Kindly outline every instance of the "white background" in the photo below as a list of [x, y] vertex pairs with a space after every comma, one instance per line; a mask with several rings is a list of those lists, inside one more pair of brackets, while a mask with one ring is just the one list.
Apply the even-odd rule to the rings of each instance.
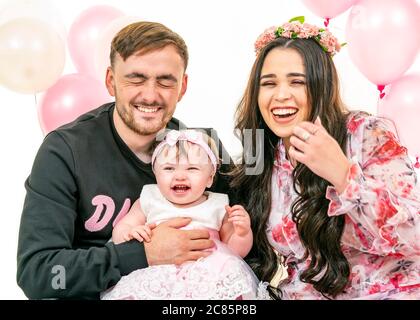
[[[212, 127], [216, 129], [229, 152], [233, 155], [238, 154], [240, 147], [233, 134], [233, 112], [244, 90], [254, 58], [253, 43], [258, 35], [267, 27], [280, 24], [295, 16], [304, 15], [307, 22], [322, 25], [323, 20], [313, 14], [298, 0], [253, 0], [214, 0], [210, 1], [192, 0], [171, 0], [141, 1], [115, 0], [101, 1], [89, 0], [57, 1], [30, 0], [26, 3], [39, 4], [40, 8], [36, 14], [54, 25], [58, 32], [64, 36], [77, 16], [84, 10], [95, 5], [107, 4], [119, 9], [128, 15], [134, 15], [144, 20], [161, 22], [180, 34], [185, 40], [190, 50], [189, 87], [186, 95], [178, 106], [175, 116], [191, 126]], [[0, 136], [2, 151], [0, 159], [0, 191], [2, 208], [0, 239], [1, 253], [0, 276], [0, 299], [26, 299], [16, 284], [16, 251], [20, 218], [25, 192], [23, 185], [30, 172], [33, 160], [43, 138], [43, 134], [38, 121], [36, 100], [34, 96], [16, 93], [0, 86], [1, 108]], [[378, 93], [375, 85], [366, 80], [351, 62], [346, 47], [334, 58], [340, 76], [344, 101], [350, 109], [362, 109], [376, 114]], [[345, 43], [345, 27], [348, 11], [331, 21], [330, 30]], [[76, 72], [72, 64], [70, 56], [67, 51], [64, 74]], [[420, 60], [419, 56], [409, 72], [420, 72]], [[3, 8], [16, 2], [0, 0], [0, 13]], [[40, 95], [36, 97], [39, 102]]]

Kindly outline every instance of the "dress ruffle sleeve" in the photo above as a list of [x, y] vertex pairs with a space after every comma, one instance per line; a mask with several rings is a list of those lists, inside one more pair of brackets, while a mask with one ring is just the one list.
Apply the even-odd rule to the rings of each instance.
[[405, 147], [403, 147], [397, 139], [392, 125], [382, 118], [361, 116], [357, 114], [349, 120], [348, 125], [349, 136], [347, 148], [347, 154], [351, 162], [351, 166], [348, 174], [348, 185], [340, 195], [333, 186], [327, 187], [326, 196], [330, 201], [328, 216], [346, 215], [346, 227], [342, 240], [344, 244], [364, 252], [380, 255], [406, 255], [420, 254], [420, 193], [416, 174]]

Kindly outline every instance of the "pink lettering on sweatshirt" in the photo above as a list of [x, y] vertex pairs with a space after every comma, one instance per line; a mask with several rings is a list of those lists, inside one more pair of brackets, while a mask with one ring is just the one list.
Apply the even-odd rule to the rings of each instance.
[[[96, 195], [92, 200], [92, 204], [96, 207], [95, 211], [91, 217], [85, 222], [85, 229], [91, 232], [96, 232], [101, 230], [109, 223], [113, 216], [115, 212], [115, 204], [112, 198], [108, 196], [102, 195]], [[113, 226], [125, 216], [129, 210], [131, 205], [131, 201], [127, 198], [124, 203], [115, 220]], [[102, 214], [104, 210], [106, 206], [104, 214]]]
[[123, 206], [120, 211], [116, 218], [115, 219], [113, 223], [113, 227], [127, 214], [131, 206], [131, 202], [129, 198], [125, 199]]

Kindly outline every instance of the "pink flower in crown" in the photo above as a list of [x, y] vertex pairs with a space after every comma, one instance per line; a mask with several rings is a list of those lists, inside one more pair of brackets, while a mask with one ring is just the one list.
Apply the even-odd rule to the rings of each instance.
[[292, 36], [293, 32], [291, 30], [287, 30], [282, 32], [282, 37], [288, 38], [292, 38]]
[[[326, 30], [325, 31], [321, 33], [320, 43], [329, 53], [334, 54], [339, 51], [341, 47], [337, 40], [332, 34], [330, 31]], [[337, 45], [339, 46], [337, 51]]]
[[278, 28], [274, 26], [265, 30], [257, 39], [255, 43], [255, 50], [257, 53], [270, 42], [274, 40], [276, 38], [276, 34], [275, 33], [277, 29]]
[[283, 24], [281, 27], [284, 31], [291, 31], [289, 32], [294, 33], [299, 34], [301, 30], [301, 25], [298, 21], [294, 21], [292, 22], [288, 22]]
[[299, 38], [304, 38], [306, 39], [312, 36], [311, 31], [310, 33], [310, 29], [309, 29], [307, 24], [304, 24], [301, 29], [298, 35]]
[[304, 23], [303, 26], [304, 31], [307, 35], [308, 33], [308, 37], [313, 37], [317, 36], [319, 32], [319, 28], [316, 26], [306, 23]]

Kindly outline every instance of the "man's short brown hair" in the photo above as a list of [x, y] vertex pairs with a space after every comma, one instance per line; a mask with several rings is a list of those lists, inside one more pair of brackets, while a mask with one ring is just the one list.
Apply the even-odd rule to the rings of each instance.
[[188, 63], [188, 49], [183, 39], [179, 35], [160, 23], [143, 21], [139, 22], [133, 23], [120, 30], [114, 38], [111, 45], [110, 58], [111, 66], [114, 66], [115, 58], [117, 53], [121, 56], [124, 61], [129, 57], [137, 52], [145, 53], [162, 48], [168, 45], [174, 45], [184, 62], [184, 70], [186, 70]]

